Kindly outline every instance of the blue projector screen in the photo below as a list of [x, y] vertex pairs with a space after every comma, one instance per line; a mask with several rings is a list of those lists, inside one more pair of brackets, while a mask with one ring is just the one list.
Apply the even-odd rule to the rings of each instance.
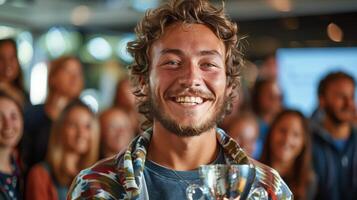
[[341, 71], [346, 72], [353, 76], [356, 80], [357, 74], [357, 48], [353, 47], [349, 48], [304, 48], [280, 49], [277, 51], [278, 77], [279, 84], [282, 89], [284, 98], [284, 105], [289, 108], [299, 109], [307, 116], [309, 117], [318, 104], [317, 97], [317, 89], [319, 81], [328, 73], [334, 71]]

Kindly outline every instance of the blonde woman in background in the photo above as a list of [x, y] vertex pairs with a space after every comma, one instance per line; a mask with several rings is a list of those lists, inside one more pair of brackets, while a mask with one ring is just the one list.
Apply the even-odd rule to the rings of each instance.
[[123, 110], [119, 108], [114, 107], [108, 109], [101, 113], [99, 117], [101, 137], [100, 142], [101, 140], [100, 151], [100, 158], [106, 158], [117, 154], [125, 149], [130, 142], [135, 136], [135, 130], [132, 125], [132, 122], [129, 115]]
[[18, 57], [17, 52], [17, 45], [15, 40], [11, 38], [4, 39], [0, 39], [0, 88], [4, 91], [9, 94], [18, 102], [24, 107], [25, 106], [30, 105], [27, 94], [24, 87], [23, 80], [23, 76]]
[[52, 128], [46, 160], [36, 165], [30, 170], [27, 181], [26, 196], [27, 200], [38, 199], [62, 200], [66, 198], [67, 191], [72, 180], [79, 171], [91, 165], [98, 159], [99, 145], [99, 132], [95, 116], [88, 106], [79, 100], [73, 100], [64, 110]]
[[285, 109], [279, 113], [273, 121], [268, 133], [261, 160], [260, 161], [277, 170], [294, 194], [294, 200], [313, 200], [315, 197], [317, 187], [316, 176], [312, 166], [311, 142], [310, 133], [307, 120], [300, 111], [295, 110]]
[[16, 153], [16, 147], [19, 141], [22, 136], [23, 126], [22, 109], [19, 102], [13, 97], [11, 95], [0, 89], [0, 200], [13, 200], [22, 199], [23, 196], [22, 191], [23, 180], [22, 179], [22, 173], [20, 165], [18, 161], [18, 157]]
[[246, 111], [242, 111], [241, 113], [236, 115], [235, 117], [231, 119], [231, 122], [227, 130], [227, 132], [233, 139], [237, 141], [237, 142], [249, 156], [254, 157], [254, 153], [256, 149], [256, 142], [258, 138], [259, 134], [259, 129], [256, 117], [252, 112]]
[[25, 173], [27, 174], [30, 169], [36, 164], [44, 160], [48, 149], [47, 150], [52, 125], [58, 118], [62, 111], [70, 102], [79, 97], [84, 85], [84, 81], [82, 65], [79, 59], [73, 56], [66, 55], [56, 59], [50, 62], [49, 66], [48, 83], [48, 94], [45, 102], [46, 103], [32, 106], [25, 110], [24, 119], [24, 135], [21, 147], [22, 158], [23, 158], [25, 165]]

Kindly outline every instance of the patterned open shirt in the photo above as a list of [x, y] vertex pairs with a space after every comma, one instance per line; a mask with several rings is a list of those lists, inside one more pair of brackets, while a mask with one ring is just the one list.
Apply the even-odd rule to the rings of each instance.
[[[123, 152], [111, 158], [101, 161], [89, 168], [81, 171], [72, 184], [68, 194], [67, 199], [131, 199], [137, 200], [142, 199], [148, 199], [148, 193], [144, 177], [144, 169], [146, 156], [152, 133], [152, 129], [149, 129], [133, 140], [127, 149]], [[293, 199], [292, 193], [276, 171], [248, 157], [235, 141], [231, 138], [222, 130], [217, 127], [216, 135], [221, 146], [223, 147], [226, 163], [231, 164], [251, 164], [255, 169], [255, 176], [254, 185], [262, 187], [267, 193], [270, 199], [288, 200]]]

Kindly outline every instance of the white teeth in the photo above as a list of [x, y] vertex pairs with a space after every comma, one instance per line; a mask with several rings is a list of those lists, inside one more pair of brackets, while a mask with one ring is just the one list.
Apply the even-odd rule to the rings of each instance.
[[193, 103], [193, 101], [191, 101], [191, 98], [186, 96], [184, 99], [184, 103]]
[[203, 101], [203, 99], [199, 97], [196, 97], [195, 101], [199, 104], [201, 104]]
[[177, 97], [176, 96], [175, 101], [179, 103], [192, 104], [192, 105], [197, 104], [201, 104], [203, 101], [204, 100], [200, 97], [195, 97], [185, 96], [183, 97]]

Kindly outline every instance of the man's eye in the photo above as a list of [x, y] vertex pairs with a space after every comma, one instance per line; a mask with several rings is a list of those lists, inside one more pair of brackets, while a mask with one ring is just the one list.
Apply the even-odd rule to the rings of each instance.
[[169, 65], [178, 65], [181, 63], [177, 61], [169, 61], [164, 64]]
[[203, 63], [202, 66], [208, 68], [217, 67], [217, 65], [210, 63]]
[[181, 66], [182, 63], [179, 61], [173, 60], [171, 60], [163, 63], [163, 67], [168, 68], [175, 69]]

